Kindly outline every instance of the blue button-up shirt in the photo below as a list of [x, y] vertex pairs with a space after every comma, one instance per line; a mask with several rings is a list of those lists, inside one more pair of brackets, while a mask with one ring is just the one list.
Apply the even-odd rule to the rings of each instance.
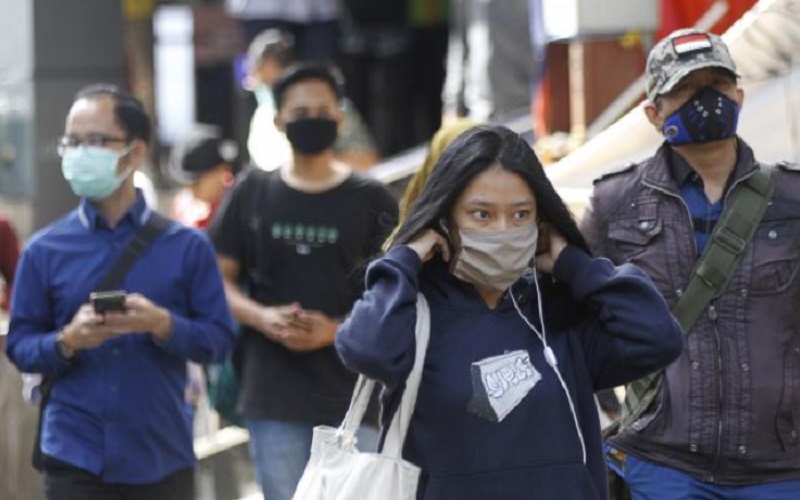
[[[690, 212], [698, 259], [702, 254], [723, 211], [723, 198], [713, 203], [708, 200], [702, 179], [679, 154], [673, 153], [671, 160], [672, 175], [680, 187], [680, 193]], [[725, 189], [726, 193], [730, 185], [730, 179]]]
[[113, 229], [86, 199], [68, 215], [34, 235], [22, 254], [13, 295], [7, 347], [8, 356], [22, 372], [42, 373], [54, 382], [44, 417], [42, 448], [43, 454], [101, 476], [105, 482], [137, 484], [157, 482], [177, 470], [194, 466], [191, 407], [185, 401], [187, 359], [202, 363], [222, 361], [233, 345], [232, 323], [212, 246], [203, 233], [173, 222], [135, 263], [121, 286], [127, 293], [140, 293], [171, 312], [173, 330], [163, 344], [144, 332], [109, 339], [97, 348], [81, 351], [69, 362], [58, 354], [55, 344], [57, 333], [67, 325], [151, 214], [139, 192], [136, 203]]

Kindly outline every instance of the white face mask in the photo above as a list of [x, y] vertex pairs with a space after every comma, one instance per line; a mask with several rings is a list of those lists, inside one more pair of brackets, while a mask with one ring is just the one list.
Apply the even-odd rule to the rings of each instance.
[[460, 244], [451, 265], [452, 274], [462, 280], [479, 286], [501, 291], [508, 289], [526, 270], [532, 266], [536, 251], [538, 236], [538, 227], [536, 223], [508, 230], [487, 232], [470, 229], [459, 229]]
[[262, 106], [266, 107], [271, 110], [274, 114], [276, 110], [275, 109], [274, 100], [271, 87], [266, 85], [263, 83], [259, 83], [253, 88], [253, 92], [257, 102], [258, 106]]

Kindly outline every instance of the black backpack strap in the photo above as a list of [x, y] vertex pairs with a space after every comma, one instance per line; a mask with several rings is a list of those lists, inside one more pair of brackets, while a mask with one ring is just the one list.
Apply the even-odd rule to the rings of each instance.
[[[125, 248], [117, 260], [107, 272], [103, 279], [97, 287], [95, 291], [109, 291], [118, 289], [135, 262], [147, 249], [169, 226], [171, 221], [156, 212], [151, 212], [150, 216], [143, 226], [139, 229], [134, 237]], [[53, 380], [49, 377], [43, 377], [40, 387], [41, 399], [39, 407], [39, 418], [32, 456], [32, 466], [38, 470], [43, 470], [44, 466], [43, 455], [41, 449], [41, 440], [44, 412], [50, 397], [50, 391]]]
[[152, 212], [146, 223], [142, 226], [131, 241], [127, 245], [118, 259], [110, 269], [97, 287], [95, 291], [109, 291], [118, 289], [135, 262], [170, 224], [170, 220], [164, 217], [156, 212]]

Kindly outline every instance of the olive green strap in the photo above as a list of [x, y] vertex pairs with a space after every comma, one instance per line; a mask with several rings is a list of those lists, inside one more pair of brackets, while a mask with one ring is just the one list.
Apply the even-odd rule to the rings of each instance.
[[[742, 256], [745, 247], [752, 239], [766, 211], [774, 189], [770, 176], [772, 167], [763, 166], [729, 194], [731, 198], [726, 205], [706, 247], [695, 267], [687, 288], [673, 308], [673, 313], [685, 333], [689, 332], [711, 301], [719, 296], [727, 285]], [[634, 425], [652, 403], [659, 391], [663, 377], [660, 371], [633, 382], [627, 386], [622, 422], [623, 427]]]
[[673, 313], [686, 333], [692, 328], [710, 302], [721, 294], [727, 285], [741, 258], [744, 248], [752, 239], [768, 206], [773, 190], [769, 173], [763, 169], [756, 172], [731, 193], [731, 199], [725, 208], [706, 248], [696, 266], [687, 288], [673, 308]]

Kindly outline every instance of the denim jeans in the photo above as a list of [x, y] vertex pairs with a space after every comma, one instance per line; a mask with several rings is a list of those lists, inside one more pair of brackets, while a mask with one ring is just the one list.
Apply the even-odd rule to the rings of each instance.
[[723, 486], [704, 482], [676, 470], [638, 459], [628, 454], [625, 466], [625, 478], [630, 488], [633, 500], [672, 500], [676, 499], [687, 500], [795, 500], [800, 498], [800, 480], [796, 480], [741, 486]]
[[[314, 424], [288, 421], [257, 419], [246, 419], [246, 424], [250, 434], [249, 444], [251, 457], [255, 467], [258, 480], [262, 488], [265, 500], [291, 500], [309, 458]], [[364, 426], [357, 433], [359, 451], [373, 452], [377, 449], [379, 434], [378, 429]]]

